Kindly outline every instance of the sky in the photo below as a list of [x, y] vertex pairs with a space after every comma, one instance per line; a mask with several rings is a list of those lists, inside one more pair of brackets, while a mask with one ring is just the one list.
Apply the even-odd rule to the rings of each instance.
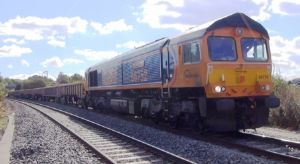
[[83, 74], [87, 68], [102, 61], [107, 60], [122, 53], [151, 41], [164, 37], [172, 37], [182, 33], [192, 27], [238, 12], [243, 12], [260, 23], [268, 30], [270, 37], [270, 46], [273, 63], [273, 72], [280, 75], [289, 80], [300, 76], [300, 0], [294, 0], [179, 0], [111, 0], [107, 1], [95, 0], [0, 0], [0, 70], [1, 76], [18, 79], [24, 79], [33, 75], [47, 75], [54, 80], [60, 72], [70, 75], [77, 73]]

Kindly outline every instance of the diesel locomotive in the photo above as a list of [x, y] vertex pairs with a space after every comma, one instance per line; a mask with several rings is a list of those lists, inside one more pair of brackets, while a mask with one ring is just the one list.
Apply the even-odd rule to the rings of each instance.
[[236, 13], [205, 25], [193, 28], [178, 36], [171, 38], [163, 38], [147, 44], [113, 58], [90, 67], [85, 74], [86, 82], [81, 89], [84, 95], [77, 99], [86, 107], [90, 106], [96, 109], [111, 110], [122, 113], [127, 113], [153, 119], [156, 122], [164, 121], [175, 127], [183, 124], [201, 129], [205, 127], [217, 131], [235, 131], [240, 129], [255, 128], [265, 125], [268, 121], [269, 109], [278, 107], [280, 103], [279, 99], [272, 94], [272, 67], [271, 54], [269, 46], [269, 36], [267, 30], [260, 24], [243, 13]]

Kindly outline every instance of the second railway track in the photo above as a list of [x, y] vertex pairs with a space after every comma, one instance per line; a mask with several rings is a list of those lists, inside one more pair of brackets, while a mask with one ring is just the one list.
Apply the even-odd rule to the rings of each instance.
[[150, 163], [195, 163], [171, 153], [167, 152], [163, 150], [141, 141], [116, 131], [93, 122], [58, 109], [46, 106], [43, 106], [26, 102], [16, 101], [28, 106], [40, 112], [49, 118], [74, 135], [80, 140], [90, 147], [94, 151], [103, 158], [104, 158], [106, 163], [135, 163], [139, 164]]
[[293, 163], [300, 164], [300, 142], [291, 141], [275, 138], [264, 136], [254, 134], [238, 132], [234, 133], [218, 134], [206, 134], [199, 136], [191, 136], [194, 138], [229, 148], [233, 148], [238, 149], [243, 152], [247, 152], [259, 156], [263, 156], [273, 160], [280, 161], [287, 163]]
[[222, 139], [231, 144], [241, 148], [252, 153], [265, 156], [271, 159], [280, 160], [289, 163], [300, 163], [300, 144], [299, 142], [291, 141], [280, 139], [264, 136], [246, 133], [238, 133], [233, 135], [229, 135], [228, 138], [225, 137]]

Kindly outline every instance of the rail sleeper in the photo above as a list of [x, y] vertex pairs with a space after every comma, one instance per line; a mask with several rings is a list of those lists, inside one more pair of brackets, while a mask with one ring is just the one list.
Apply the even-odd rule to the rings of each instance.
[[174, 159], [170, 160], [171, 153], [166, 152], [166, 155], [160, 148], [156, 153], [154, 148], [150, 149], [149, 146], [141, 144], [144, 142], [133, 141], [133, 138], [128, 139], [124, 136], [120, 137], [120, 133], [116, 134], [112, 131], [110, 132], [106, 129], [104, 130], [100, 127], [89, 125], [85, 122], [78, 120], [81, 118], [71, 119], [76, 117], [72, 115], [72, 118], [64, 112], [65, 113], [60, 113], [63, 111], [56, 111], [52, 110], [47, 107], [38, 105], [33, 105], [29, 103], [22, 103], [33, 108], [39, 111], [61, 125], [66, 128], [75, 135], [77, 135], [82, 140], [89, 145], [90, 145], [103, 156], [108, 159], [109, 162], [114, 163], [179, 163], [194, 163], [191, 161], [189, 161], [175, 155], [174, 154]]

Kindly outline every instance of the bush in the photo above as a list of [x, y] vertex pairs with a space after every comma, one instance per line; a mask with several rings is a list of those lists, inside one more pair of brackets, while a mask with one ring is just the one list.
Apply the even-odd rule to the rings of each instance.
[[270, 110], [270, 114], [269, 121], [270, 125], [295, 130], [299, 129], [300, 121], [300, 89], [298, 86], [294, 85], [289, 85], [289, 83], [283, 79], [278, 75], [277, 75], [273, 77], [273, 84], [274, 94], [280, 99], [281, 103], [280, 107], [273, 109]]
[[6, 95], [6, 89], [4, 83], [0, 82], [0, 101], [2, 101]]

